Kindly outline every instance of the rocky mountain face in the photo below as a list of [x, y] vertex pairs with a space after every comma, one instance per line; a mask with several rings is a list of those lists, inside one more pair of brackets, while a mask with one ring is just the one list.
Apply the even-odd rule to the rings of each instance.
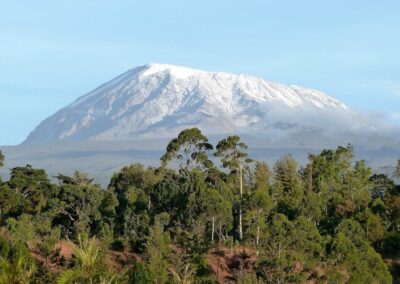
[[170, 65], [158, 64], [149, 64], [130, 70], [83, 96], [45, 120], [28, 136], [23, 144], [41, 144], [58, 142], [88, 140], [103, 141], [171, 138], [184, 128], [197, 126], [207, 135], [235, 133], [253, 136], [266, 137], [270, 143], [289, 140], [296, 135], [300, 143], [307, 144], [310, 138], [329, 141], [331, 137], [374, 130], [378, 127], [368, 119], [357, 113], [339, 101], [319, 91], [296, 86], [288, 86], [264, 80], [253, 76], [216, 72], [208, 72]]

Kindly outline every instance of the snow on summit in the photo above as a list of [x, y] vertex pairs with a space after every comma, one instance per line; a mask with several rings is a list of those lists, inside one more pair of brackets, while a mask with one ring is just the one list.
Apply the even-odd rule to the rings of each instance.
[[151, 63], [153, 64], [148, 64], [146, 70], [140, 75], [145, 76], [150, 76], [154, 74], [165, 72], [169, 73], [175, 77], [184, 79], [194, 75], [202, 72], [205, 73], [204, 71], [200, 71], [184, 67], [171, 65], [167, 64], [161, 64]]
[[224, 133], [253, 133], [266, 136], [281, 137], [288, 133], [311, 132], [321, 129], [329, 125], [335, 129], [343, 131], [359, 129], [371, 123], [337, 100], [319, 91], [296, 86], [289, 86], [264, 80], [258, 77], [220, 72], [210, 72], [166, 64], [148, 64], [129, 70], [78, 99], [45, 120], [30, 134], [24, 143], [31, 144], [39, 144], [51, 142], [77, 140], [127, 140], [145, 138], [173, 137], [182, 129], [195, 126], [200, 127], [205, 134]]

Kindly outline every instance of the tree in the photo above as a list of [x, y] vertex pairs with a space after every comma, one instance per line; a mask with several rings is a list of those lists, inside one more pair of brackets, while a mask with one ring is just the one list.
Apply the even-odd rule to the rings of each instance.
[[303, 199], [304, 191], [301, 178], [298, 172], [298, 165], [291, 155], [286, 155], [277, 161], [274, 166], [274, 176], [273, 197], [276, 200], [279, 212], [283, 213], [291, 219], [295, 218], [299, 214]]
[[261, 190], [266, 192], [269, 193], [270, 189], [270, 183], [271, 173], [268, 166], [265, 162], [257, 161], [255, 163], [255, 168], [253, 176], [254, 188], [256, 190]]
[[245, 143], [241, 142], [239, 136], [233, 135], [235, 136], [229, 136], [223, 140], [219, 141], [216, 147], [216, 151], [214, 155], [221, 158], [223, 168], [229, 169], [232, 173], [236, 173], [248, 163], [252, 162], [252, 160], [248, 158], [248, 154], [244, 151], [249, 147]]
[[60, 191], [58, 195], [59, 204], [55, 209], [56, 215], [54, 219], [54, 224], [61, 225], [64, 229], [64, 234], [65, 236], [74, 238], [82, 233], [94, 233], [94, 229], [98, 229], [97, 224], [101, 219], [100, 205], [102, 204], [102, 198], [103, 196], [99, 185], [93, 184], [93, 180], [85, 174], [79, 172], [75, 172], [73, 177], [61, 175], [57, 176], [60, 185], [59, 187]]
[[216, 189], [207, 188], [200, 192], [200, 196], [197, 201], [201, 207], [202, 212], [199, 217], [202, 218], [202, 216], [211, 221], [211, 243], [214, 244], [215, 236], [215, 232], [219, 229], [219, 236], [223, 235], [222, 228], [225, 227], [229, 228], [231, 221], [231, 216], [232, 204], [228, 200], [224, 200]]
[[203, 168], [211, 168], [213, 164], [208, 156], [208, 152], [213, 150], [213, 146], [209, 143], [207, 137], [202, 134], [198, 128], [192, 128], [181, 131], [178, 137], [170, 141], [167, 147], [166, 152], [161, 158], [162, 165], [165, 166], [171, 161], [175, 159], [178, 161], [179, 167], [188, 170], [190, 170], [196, 167]]
[[366, 238], [370, 243], [374, 244], [379, 243], [384, 239], [385, 229], [383, 222], [381, 217], [377, 214], [372, 213], [371, 210], [367, 209], [363, 215], [362, 218], [362, 224], [366, 233]]
[[332, 248], [332, 256], [339, 271], [345, 269], [349, 276], [348, 283], [392, 283], [392, 279], [387, 266], [383, 261], [381, 257], [365, 240], [365, 233], [360, 224], [353, 220], [344, 220], [338, 227], [336, 236], [333, 241]]
[[162, 218], [158, 218], [156, 217], [154, 225], [150, 228], [149, 235], [146, 247], [146, 251], [148, 255], [148, 259], [147, 263], [148, 271], [152, 278], [152, 282], [157, 284], [166, 283], [168, 279], [169, 268], [168, 259], [170, 251], [169, 246], [169, 238], [168, 233], [164, 232]]
[[291, 232], [293, 229], [293, 224], [282, 214], [276, 214], [268, 225], [265, 236], [262, 240], [262, 244], [263, 248], [261, 258], [259, 261], [258, 268], [267, 281], [273, 283], [284, 283], [286, 276], [285, 267], [294, 265], [294, 262], [291, 256], [288, 252], [290, 251], [290, 246], [293, 241], [291, 238]]
[[384, 198], [394, 192], [395, 188], [395, 183], [390, 178], [383, 174], [374, 174], [369, 179], [371, 186], [370, 193], [371, 191], [371, 197], [374, 199], [380, 198]]
[[[119, 172], [113, 175], [108, 189], [116, 197], [118, 205], [115, 207], [116, 219], [116, 232], [131, 239], [136, 238], [136, 241], [143, 242], [144, 240], [143, 229], [136, 225], [145, 223], [147, 218], [142, 218], [138, 215], [145, 215], [154, 210], [156, 206], [152, 203], [156, 200], [150, 200], [154, 194], [156, 185], [161, 182], [164, 173], [151, 167], [146, 168], [141, 164], [136, 163], [129, 166], [125, 167]], [[149, 224], [143, 224], [147, 226]]]
[[10, 189], [14, 191], [16, 196], [14, 196], [20, 203], [13, 208], [10, 213], [13, 216], [17, 216], [23, 213], [31, 214], [35, 215], [45, 210], [49, 203], [55, 196], [57, 192], [55, 186], [50, 181], [45, 171], [41, 169], [35, 169], [28, 165], [24, 167], [18, 167], [11, 169], [11, 176], [7, 184]]
[[267, 215], [273, 207], [273, 202], [270, 196], [269, 192], [270, 186], [269, 182], [270, 174], [268, 167], [265, 163], [257, 161], [253, 177], [254, 183], [254, 187], [252, 192], [246, 196], [246, 209], [245, 220], [246, 234], [248, 238], [254, 238], [254, 244], [257, 249], [257, 256], [260, 242], [260, 239], [263, 227], [265, 227]]
[[248, 154], [244, 151], [249, 147], [246, 144], [240, 141], [240, 137], [235, 135], [236, 136], [229, 136], [223, 140], [219, 141], [216, 147], [216, 151], [214, 155], [221, 158], [223, 168], [226, 168], [230, 170], [231, 175], [236, 176], [239, 182], [239, 191], [240, 197], [238, 206], [239, 208], [238, 236], [239, 240], [243, 240], [243, 203], [243, 170], [252, 160], [248, 158]]

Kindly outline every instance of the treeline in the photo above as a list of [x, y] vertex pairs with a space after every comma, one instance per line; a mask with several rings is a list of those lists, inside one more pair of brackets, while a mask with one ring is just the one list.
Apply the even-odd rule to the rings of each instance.
[[[238, 136], [230, 136], [220, 141], [214, 148], [197, 127], [183, 131], [169, 143], [158, 168], [134, 164], [124, 168], [113, 176], [107, 188], [103, 189], [85, 174], [77, 172], [72, 176], [58, 175], [55, 182], [42, 170], [29, 166], [13, 168], [8, 181], [0, 181], [0, 283], [226, 283], [306, 283], [391, 283], [399, 275], [400, 237], [400, 187], [387, 175], [373, 174], [363, 161], [353, 161], [353, 150], [351, 146], [322, 151], [319, 155], [310, 155], [307, 164], [302, 168], [290, 155], [280, 158], [271, 169], [263, 162], [250, 160], [246, 151], [247, 147]], [[228, 279], [220, 273], [220, 267], [213, 267], [210, 258], [213, 254], [222, 257], [227, 250], [239, 251], [238, 256], [243, 260], [229, 267], [234, 273]], [[62, 244], [71, 244], [72, 258], [63, 258]], [[128, 257], [123, 260], [114, 259], [117, 252]], [[394, 175], [400, 176], [400, 160]], [[0, 153], [0, 166], [4, 158]]]

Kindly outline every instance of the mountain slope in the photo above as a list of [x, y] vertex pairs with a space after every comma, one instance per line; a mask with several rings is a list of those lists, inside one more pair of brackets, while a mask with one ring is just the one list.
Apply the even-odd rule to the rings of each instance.
[[242, 133], [282, 141], [295, 134], [314, 136], [319, 132], [321, 138], [329, 141], [331, 134], [322, 134], [321, 131], [329, 126], [330, 132], [334, 131], [337, 138], [339, 132], [343, 134], [376, 129], [377, 125], [355, 112], [339, 101], [319, 91], [295, 86], [287, 86], [251, 76], [217, 72], [208, 72], [170, 65], [158, 64], [149, 64], [132, 69], [101, 86], [62, 109], [41, 123], [26, 139], [25, 144], [39, 144], [63, 141], [98, 140], [129, 140], [173, 137], [182, 129], [195, 126], [200, 127], [205, 134]]

